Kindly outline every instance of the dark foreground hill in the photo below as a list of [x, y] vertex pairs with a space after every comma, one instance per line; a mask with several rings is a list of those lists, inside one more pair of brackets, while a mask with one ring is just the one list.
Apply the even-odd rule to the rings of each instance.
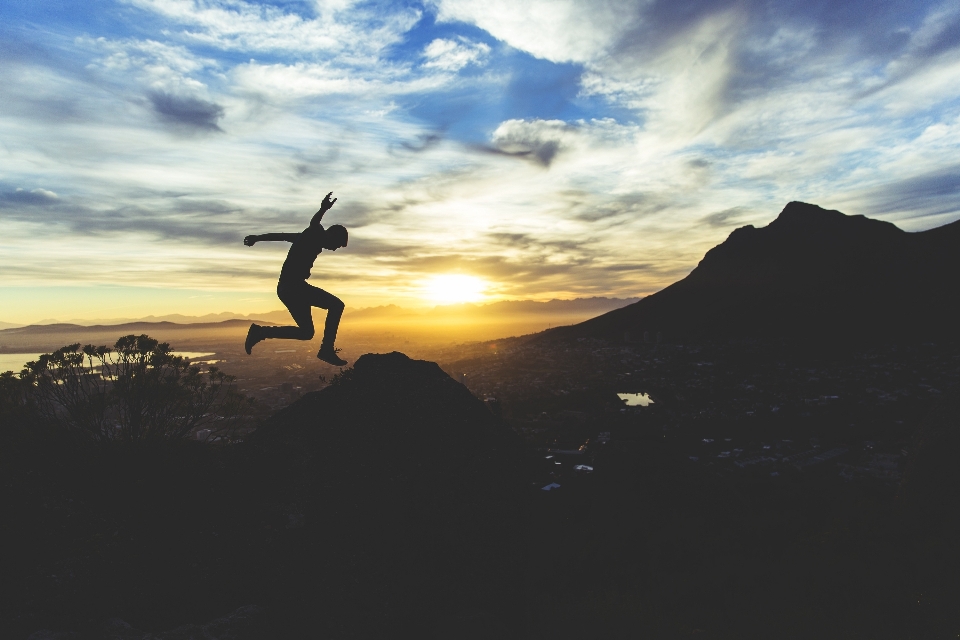
[[799, 202], [790, 202], [775, 221], [760, 229], [749, 225], [735, 230], [726, 241], [709, 251], [688, 277], [638, 302], [571, 327], [558, 328], [546, 333], [550, 338], [591, 337], [620, 340], [659, 332], [671, 340], [744, 338], [924, 340], [952, 334], [960, 323], [960, 221], [919, 233], [906, 233], [890, 223], [842, 213]]
[[329, 388], [307, 396], [273, 417], [250, 443], [264, 476], [261, 484], [283, 499], [303, 522], [302, 554], [283, 578], [303, 585], [290, 594], [294, 613], [317, 607], [337, 613], [326, 628], [331, 637], [451, 637], [454, 628], [485, 629], [488, 637], [518, 626], [520, 615], [520, 570], [523, 551], [520, 503], [522, 492], [519, 443], [479, 400], [432, 362], [412, 360], [398, 352], [363, 356]]
[[830, 465], [743, 469], [692, 461], [681, 439], [618, 411], [605, 417], [615, 439], [594, 451], [595, 472], [560, 471], [560, 489], [547, 492], [522, 480], [534, 462], [556, 473], [559, 463], [540, 454], [523, 460], [511, 434], [464, 388], [431, 363], [394, 354], [364, 356], [332, 385], [278, 412], [246, 443], [219, 448], [188, 441], [149, 447], [86, 447], [45, 429], [0, 403], [0, 533], [7, 552], [0, 556], [0, 637], [39, 640], [147, 640], [303, 638], [665, 638], [951, 638], [960, 630], [956, 503], [957, 391], [949, 391], [921, 427], [902, 488], [878, 478], [845, 479]]
[[[328, 388], [307, 395], [274, 416], [245, 443], [217, 449], [192, 442], [149, 447], [84, 447], [49, 432], [4, 421], [0, 454], [5, 540], [16, 553], [4, 555], [0, 636], [25, 638], [39, 629], [70, 630], [84, 634], [58, 637], [114, 637], [118, 628], [130, 639], [189, 623], [227, 628], [220, 637], [386, 638], [397, 637], [499, 637], [522, 626], [523, 544], [519, 446], [481, 402], [432, 363], [393, 354], [363, 356]], [[105, 620], [118, 617], [134, 629], [115, 622], [104, 632]], [[255, 606], [228, 616], [242, 604]]]

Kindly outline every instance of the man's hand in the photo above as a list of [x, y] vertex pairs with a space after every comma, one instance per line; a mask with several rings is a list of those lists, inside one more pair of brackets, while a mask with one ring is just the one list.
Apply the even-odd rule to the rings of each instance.
[[318, 225], [326, 212], [332, 207], [337, 200], [336, 198], [331, 200], [332, 191], [326, 195], [321, 204], [321, 207], [314, 215], [310, 222], [311, 226]]
[[250, 235], [245, 237], [243, 241], [244, 245], [249, 246], [253, 246], [258, 240], [258, 236], [254, 235]]
[[314, 217], [315, 221], [319, 221], [323, 216], [334, 204], [338, 200], [335, 198], [331, 200], [332, 191], [325, 196], [320, 208], [317, 212]]
[[325, 197], [321, 204], [320, 211], [325, 212], [330, 209], [334, 205], [337, 200], [335, 197], [332, 201], [331, 198], [332, 192], [329, 192]]

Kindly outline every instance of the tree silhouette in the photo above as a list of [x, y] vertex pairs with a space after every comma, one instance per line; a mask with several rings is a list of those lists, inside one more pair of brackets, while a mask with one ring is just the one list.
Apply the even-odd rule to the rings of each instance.
[[251, 402], [232, 387], [235, 378], [210, 365], [205, 372], [187, 358], [175, 355], [169, 344], [160, 342], [146, 335], [126, 335], [117, 340], [114, 347], [72, 344], [30, 361], [20, 375], [19, 386], [12, 378], [4, 381], [5, 403], [29, 409], [42, 421], [58, 425], [99, 442], [122, 441], [138, 442], [151, 440], [184, 438], [202, 428], [209, 428], [212, 436], [229, 433]]

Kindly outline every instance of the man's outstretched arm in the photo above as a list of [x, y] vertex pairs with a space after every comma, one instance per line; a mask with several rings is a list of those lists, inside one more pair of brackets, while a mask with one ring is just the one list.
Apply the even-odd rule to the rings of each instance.
[[242, 242], [247, 246], [253, 246], [256, 242], [263, 241], [279, 241], [294, 242], [299, 237], [300, 233], [267, 233], [269, 234], [253, 235], [246, 236]]
[[325, 196], [320, 208], [313, 217], [310, 222], [311, 226], [319, 224], [325, 214], [333, 205], [338, 200], [335, 198], [331, 200], [332, 191]]

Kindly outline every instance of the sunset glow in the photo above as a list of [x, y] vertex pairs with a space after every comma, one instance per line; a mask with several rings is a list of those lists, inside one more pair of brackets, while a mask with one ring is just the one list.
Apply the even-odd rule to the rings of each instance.
[[424, 283], [424, 297], [429, 301], [436, 304], [451, 304], [471, 302], [478, 302], [484, 299], [484, 293], [488, 286], [482, 279], [473, 276], [457, 274], [434, 275]]

